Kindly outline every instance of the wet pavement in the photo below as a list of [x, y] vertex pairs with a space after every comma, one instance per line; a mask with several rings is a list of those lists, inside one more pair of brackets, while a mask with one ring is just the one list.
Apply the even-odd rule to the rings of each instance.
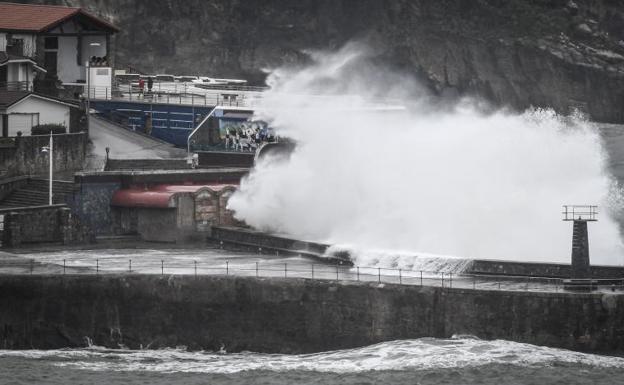
[[[229, 275], [253, 277], [298, 278], [389, 284], [418, 285], [451, 288], [489, 290], [547, 292], [551, 293], [564, 292], [561, 279], [495, 276], [485, 276], [454, 274], [442, 271], [423, 271], [392, 269], [367, 266], [348, 267], [325, 264], [302, 257], [296, 256], [257, 254], [203, 247], [192, 248], [109, 248], [62, 250], [20, 250], [20, 254], [0, 253], [0, 274], [137, 274], [186, 275]], [[624, 287], [607, 285], [594, 292], [611, 293], [624, 293]]]

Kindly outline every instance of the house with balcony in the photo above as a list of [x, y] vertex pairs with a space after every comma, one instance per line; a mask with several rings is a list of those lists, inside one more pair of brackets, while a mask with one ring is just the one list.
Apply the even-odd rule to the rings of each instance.
[[114, 55], [112, 38], [119, 29], [104, 19], [95, 16], [80, 8], [59, 6], [6, 3], [0, 3], [0, 70], [0, 89], [35, 91], [55, 96], [72, 97], [82, 92], [90, 74], [97, 74], [100, 82], [106, 72], [111, 80]]

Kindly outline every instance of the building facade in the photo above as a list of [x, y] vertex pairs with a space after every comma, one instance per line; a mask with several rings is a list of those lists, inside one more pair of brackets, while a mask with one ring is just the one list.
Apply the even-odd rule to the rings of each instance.
[[0, 44], [0, 89], [36, 90], [47, 94], [65, 96], [61, 90], [69, 90], [74, 93], [82, 88], [88, 80], [87, 66], [98, 67], [100, 73], [107, 70], [112, 80], [112, 70], [114, 57], [112, 37], [119, 30], [110, 23], [79, 8], [56, 6], [4, 3], [0, 3]]

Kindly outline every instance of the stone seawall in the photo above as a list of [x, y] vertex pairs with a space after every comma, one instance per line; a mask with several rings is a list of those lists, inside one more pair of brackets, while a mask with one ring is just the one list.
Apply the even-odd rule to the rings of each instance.
[[[4, 176], [29, 175], [47, 175], [49, 171], [49, 154], [41, 152], [41, 148], [49, 145], [49, 135], [36, 135], [7, 138], [7, 143], [0, 150], [0, 173]], [[82, 171], [86, 157], [88, 141], [88, 133], [74, 133], [53, 135], [54, 157], [54, 172]]]
[[[521, 276], [560, 278], [570, 278], [572, 275], [571, 264], [563, 264], [532, 262], [500, 261], [501, 260], [474, 260], [465, 272], [466, 274], [489, 275]], [[594, 265], [590, 267], [591, 277], [598, 279], [620, 279], [624, 278], [624, 267], [620, 266], [606, 266]]]
[[110, 347], [155, 348], [185, 345], [192, 349], [217, 350], [222, 342], [230, 352], [243, 351], [299, 353], [354, 347], [390, 340], [426, 337], [449, 337], [455, 334], [469, 334], [486, 339], [502, 339], [581, 350], [620, 353], [624, 352], [624, 296], [604, 294], [575, 294], [487, 291], [290, 279], [266, 279], [214, 276], [158, 276], [154, 275], [78, 276], [13, 276], [0, 276], [0, 347], [4, 349], [53, 348], [85, 346], [87, 336], [96, 344]]
[[36, 206], [4, 209], [0, 210], [0, 214], [3, 218], [2, 247], [18, 247], [24, 244], [39, 243], [51, 243], [60, 242], [64, 244], [81, 244], [94, 241], [89, 227], [83, 225], [79, 218], [73, 216], [70, 209], [64, 203], [50, 206]]

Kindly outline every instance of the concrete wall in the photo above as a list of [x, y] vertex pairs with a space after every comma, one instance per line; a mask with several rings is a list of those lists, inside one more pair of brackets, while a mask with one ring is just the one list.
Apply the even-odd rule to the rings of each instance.
[[[11, 138], [13, 146], [0, 147], [0, 175], [7, 177], [19, 175], [47, 175], [49, 170], [49, 159], [47, 154], [42, 152], [41, 147], [49, 145], [49, 136], [45, 135], [41, 136], [26, 136]], [[83, 168], [85, 161], [88, 142], [88, 138], [86, 133], [76, 133], [72, 134], [64, 134], [54, 135], [54, 172], [65, 171], [77, 171]]]
[[[172, 242], [185, 241], [193, 238], [196, 234], [194, 226], [193, 209], [194, 208], [192, 196], [189, 192], [189, 194], [181, 194], [176, 197], [176, 207], [163, 209], [159, 208], [141, 208], [135, 209], [138, 220], [138, 233], [143, 240], [157, 242]], [[124, 208], [115, 208], [118, 210]]]
[[[497, 275], [520, 276], [548, 277], [557, 278], [570, 278], [572, 273], [570, 265], [548, 263], [499, 261], [493, 260], [475, 260], [465, 273], [470, 274]], [[619, 279], [624, 277], [624, 267], [618, 266], [591, 266], [591, 275], [593, 278], [614, 279]]]
[[[247, 173], [247, 169], [214, 169], [210, 170], [133, 171], [111, 171], [91, 173], [78, 173], [75, 179], [79, 192], [70, 203], [74, 211], [79, 214], [82, 220], [90, 224], [97, 235], [109, 235], [135, 233], [137, 229], [134, 224], [138, 214], [110, 206], [112, 195], [118, 189], [132, 185], [171, 184], [200, 183], [238, 183], [241, 177]], [[185, 211], [188, 215], [187, 219], [194, 220], [194, 206], [184, 206], [189, 209]], [[178, 219], [174, 219], [173, 224], [177, 223]]]
[[268, 234], [240, 227], [236, 228], [217, 226], [212, 228], [211, 237], [217, 241], [237, 245], [249, 245], [256, 248], [260, 247], [266, 250], [275, 250], [287, 252], [293, 251], [294, 253], [323, 255], [329, 246], [324, 244], [298, 240], [275, 236]]
[[0, 325], [4, 326], [0, 338], [0, 346], [9, 349], [44, 349], [85, 346], [85, 337], [91, 338], [94, 344], [117, 348], [121, 344], [136, 349], [143, 347], [158, 348], [185, 345], [192, 349], [217, 350], [222, 342], [230, 353], [246, 350], [262, 352], [302, 353], [354, 347], [390, 340], [429, 337], [447, 338], [455, 334], [469, 334], [486, 339], [503, 339], [573, 349], [622, 354], [624, 347], [624, 295], [543, 293], [466, 290], [428, 287], [402, 286], [291, 279], [261, 279], [240, 277], [188, 276], [82, 276], [0, 276]]
[[[78, 65], [78, 38], [75, 36], [59, 36], [58, 39], [57, 64], [57, 75], [60, 80], [65, 83], [75, 83], [78, 79], [85, 80], [84, 65]], [[87, 58], [83, 57], [82, 61], [88, 60]]]
[[73, 199], [69, 204], [72, 208], [73, 212], [80, 217], [83, 222], [87, 223], [96, 235], [105, 235], [126, 234], [136, 232], [136, 227], [133, 226], [132, 221], [128, 216], [121, 218], [124, 214], [120, 212], [112, 212], [110, 204], [112, 196], [117, 189], [121, 188], [121, 180], [116, 178], [107, 179], [101, 178], [98, 182], [84, 183], [80, 183], [80, 178], [77, 179], [78, 189], [78, 193], [74, 195]]
[[[31, 96], [16, 104], [8, 109], [9, 117], [9, 136], [16, 136], [18, 131], [21, 131], [23, 135], [30, 135], [32, 126], [39, 124], [60, 124], [68, 128], [70, 124], [70, 107], [59, 103], [48, 101]], [[27, 121], [21, 118], [25, 115], [34, 115], [35, 119], [31, 120], [27, 118]]]
[[251, 168], [254, 164], [255, 153], [247, 152], [198, 152], [198, 158], [199, 166], [203, 168], [216, 167], [246, 167]]
[[81, 223], [79, 219], [74, 217], [67, 205], [55, 205], [51, 206], [44, 206], [24, 208], [6, 209], [0, 211], [4, 221], [4, 230], [2, 234], [2, 247], [18, 247], [23, 244], [34, 243], [47, 243], [60, 242], [64, 244], [87, 243], [93, 240], [90, 230]]

